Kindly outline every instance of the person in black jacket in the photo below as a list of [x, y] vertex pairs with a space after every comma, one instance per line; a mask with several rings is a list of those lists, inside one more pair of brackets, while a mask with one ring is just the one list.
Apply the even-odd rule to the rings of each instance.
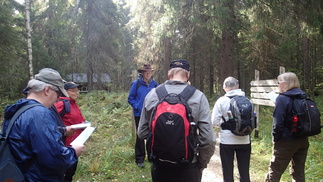
[[306, 98], [306, 94], [300, 88], [300, 84], [298, 79], [295, 73], [289, 72], [285, 72], [277, 77], [279, 90], [281, 92], [276, 99], [275, 107], [273, 115], [273, 128], [272, 132], [273, 138], [273, 154], [270, 162], [269, 171], [266, 177], [265, 181], [272, 182], [279, 182], [282, 175], [286, 169], [289, 163], [291, 162], [291, 166], [290, 173], [294, 181], [301, 182], [305, 182], [305, 175], [304, 170], [307, 153], [309, 146], [308, 137], [299, 137], [292, 135], [292, 127], [291, 119], [293, 115], [292, 112], [293, 101], [292, 97], [297, 98]]

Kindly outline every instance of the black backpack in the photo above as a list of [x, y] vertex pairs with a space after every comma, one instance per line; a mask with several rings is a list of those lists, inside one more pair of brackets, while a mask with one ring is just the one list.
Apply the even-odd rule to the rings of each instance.
[[[253, 105], [247, 97], [243, 96], [232, 96], [234, 97], [229, 97], [230, 99], [230, 110], [228, 111], [229, 121], [225, 121], [224, 117], [223, 119], [225, 122], [221, 124], [222, 129], [226, 129], [231, 130], [232, 133], [236, 135], [241, 136], [250, 135], [256, 126], [257, 125], [256, 116], [253, 110]], [[230, 115], [229, 111], [230, 113], [231, 111], [231, 117]]]
[[17, 118], [25, 111], [30, 108], [41, 104], [32, 104], [24, 106], [17, 111], [11, 119], [12, 120], [6, 120], [1, 124], [4, 125], [4, 122], [9, 122], [6, 132], [3, 131], [3, 127], [0, 136], [0, 181], [10, 181], [21, 182], [25, 181], [24, 176], [21, 171], [16, 164], [15, 160], [12, 155], [11, 152], [10, 145], [8, 145], [9, 138], [8, 140], [8, 138], [12, 128]]
[[156, 88], [156, 92], [159, 98], [159, 102], [154, 109], [151, 126], [147, 141], [147, 146], [148, 158], [149, 160], [168, 167], [173, 167], [187, 165], [191, 163], [197, 151], [197, 131], [196, 124], [193, 120], [190, 107], [188, 106], [187, 101], [194, 93], [196, 89], [192, 86], [188, 85], [180, 94], [168, 93], [167, 92], [164, 84]]
[[293, 98], [293, 106], [292, 113], [293, 111], [293, 116], [291, 119], [291, 126], [292, 134], [295, 136], [312, 136], [321, 133], [321, 128], [320, 113], [314, 101], [308, 98]]
[[61, 101], [63, 102], [63, 109], [61, 113], [60, 114], [61, 118], [62, 117], [67, 113], [70, 113], [70, 101], [66, 99], [62, 99]]

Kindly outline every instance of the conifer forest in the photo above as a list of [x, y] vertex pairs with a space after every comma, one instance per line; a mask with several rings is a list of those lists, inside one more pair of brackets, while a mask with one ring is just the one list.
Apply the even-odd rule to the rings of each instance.
[[[160, 84], [166, 80], [170, 61], [176, 59], [187, 59], [191, 65], [191, 84], [204, 92], [207, 96], [218, 95], [222, 90], [222, 81], [228, 76], [235, 76], [240, 82], [240, 87], [248, 92], [256, 70], [260, 71], [260, 79], [274, 79], [279, 75], [279, 66], [284, 66], [287, 71], [295, 72], [300, 79], [302, 88], [311, 94], [320, 94], [323, 87], [323, 0], [175, 0], [18, 0], [0, 0], [0, 94], [2, 98], [15, 98], [26, 85], [28, 80], [42, 68], [46, 67], [53, 68], [59, 71], [63, 78], [70, 79], [69, 75], [84, 73], [88, 81], [86, 85], [88, 90], [127, 91], [133, 78], [131, 73], [144, 63], [150, 63], [155, 70], [154, 77]], [[109, 82], [96, 78], [109, 74]]]

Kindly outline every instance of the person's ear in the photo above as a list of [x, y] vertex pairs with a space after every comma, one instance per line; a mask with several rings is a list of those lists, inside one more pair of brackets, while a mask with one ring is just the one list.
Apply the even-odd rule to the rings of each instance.
[[50, 93], [51, 89], [51, 88], [47, 86], [44, 88], [44, 92], [47, 97]]

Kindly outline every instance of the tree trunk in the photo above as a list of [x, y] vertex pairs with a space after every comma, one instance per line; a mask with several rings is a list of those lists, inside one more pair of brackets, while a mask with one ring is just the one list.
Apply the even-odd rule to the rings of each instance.
[[165, 37], [164, 40], [164, 52], [165, 50], [164, 59], [164, 76], [163, 74], [162, 78], [165, 78], [165, 80], [168, 80], [168, 72], [171, 59], [171, 41], [170, 37]]
[[309, 59], [309, 41], [308, 37], [304, 35], [303, 38], [302, 42], [303, 48], [303, 65], [304, 70], [303, 72], [304, 78], [303, 82], [304, 86], [305, 89], [309, 89], [309, 87], [311, 84], [310, 76], [311, 74], [311, 63]]
[[[234, 75], [233, 74], [233, 56], [234, 36], [234, 25], [235, 27], [234, 21], [235, 17], [234, 16], [234, 0], [230, 0], [224, 3], [224, 8], [228, 10], [227, 12], [227, 16], [225, 16], [222, 20], [223, 27], [222, 30], [221, 52], [220, 65], [220, 71], [219, 69], [220, 74], [219, 78], [221, 82], [223, 82], [226, 77]], [[223, 89], [218, 89], [222, 92], [220, 93], [223, 94], [224, 93]], [[220, 85], [222, 88], [222, 84]]]
[[32, 56], [32, 47], [31, 36], [30, 19], [30, 2], [29, 0], [25, 0], [25, 9], [26, 23], [27, 39], [27, 49], [28, 59], [29, 75], [30, 79], [34, 78], [33, 77], [33, 73]]
[[87, 8], [88, 14], [88, 19], [87, 36], [87, 78], [88, 84], [87, 82], [88, 90], [88, 91], [92, 91], [93, 89], [93, 74], [94, 70], [93, 66], [94, 58], [91, 41], [91, 37], [93, 30], [93, 23], [92, 19], [93, 11], [93, 2], [92, 0], [88, 0], [88, 10]]

